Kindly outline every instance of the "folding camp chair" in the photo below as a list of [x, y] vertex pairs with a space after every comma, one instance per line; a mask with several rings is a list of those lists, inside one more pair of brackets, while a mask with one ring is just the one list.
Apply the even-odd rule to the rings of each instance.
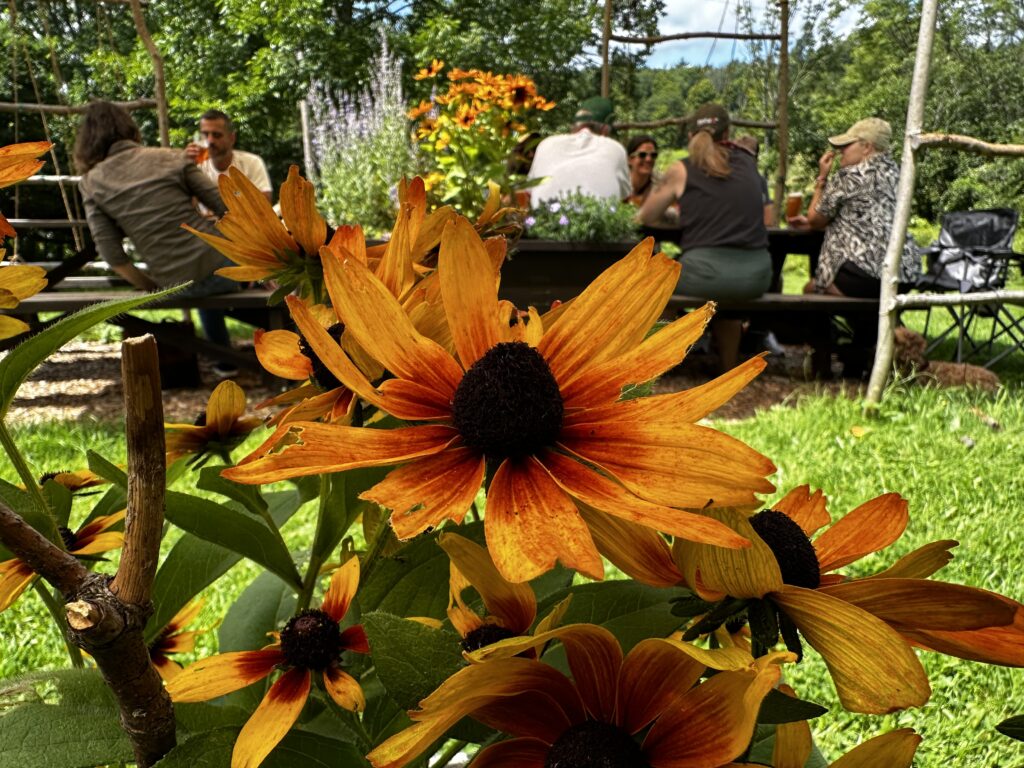
[[[1013, 252], [1012, 245], [1018, 222], [1018, 213], [1010, 208], [951, 212], [944, 215], [938, 242], [922, 250], [926, 254], [927, 272], [917, 281], [916, 288], [923, 291], [969, 293], [1002, 289], [1005, 285], [1010, 261], [1024, 259], [1024, 254]], [[985, 367], [990, 367], [1016, 349], [1024, 349], [1024, 316], [1015, 315], [1002, 301], [971, 305], [942, 305], [951, 322], [929, 343], [926, 353], [930, 352], [944, 340], [956, 331], [955, 361], [979, 357]], [[928, 309], [924, 332], [928, 337], [928, 329], [934, 307]], [[1010, 344], [1008, 348], [996, 352], [996, 341]]]

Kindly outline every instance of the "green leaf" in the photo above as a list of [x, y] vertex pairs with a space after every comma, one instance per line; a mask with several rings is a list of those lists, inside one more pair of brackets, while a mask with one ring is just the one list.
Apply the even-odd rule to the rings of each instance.
[[247, 720], [251, 714], [251, 710], [236, 706], [226, 705], [219, 703], [199, 702], [201, 703], [175, 703], [174, 708], [179, 742], [183, 741], [188, 735], [197, 734], [217, 728], [241, 728]]
[[[146, 641], [151, 642], [181, 608], [200, 592], [215, 581], [240, 560], [241, 556], [235, 552], [185, 532], [168, 554], [157, 573], [153, 588], [153, 601], [155, 610], [146, 627]], [[304, 502], [303, 497], [296, 489], [266, 494], [271, 516], [279, 526], [288, 520]]]
[[[755, 729], [748, 753], [744, 761], [761, 765], [771, 766], [776, 736], [776, 725], [759, 725]], [[828, 768], [828, 762], [821, 753], [816, 745], [812, 744], [812, 751], [803, 768]]]
[[60, 536], [53, 518], [45, 511], [40, 509], [36, 501], [27, 492], [8, 482], [0, 479], [0, 499], [33, 528], [54, 543], [60, 541]]
[[[112, 695], [97, 670], [64, 670], [58, 672], [38, 673], [21, 678], [5, 680], [0, 688], [0, 702], [10, 707], [0, 706], [0, 768], [76, 768], [112, 763], [130, 762], [133, 758], [133, 752], [126, 736], [119, 726], [117, 708]], [[55, 684], [57, 696], [45, 701], [39, 698], [34, 687], [37, 683]], [[24, 703], [12, 702], [19, 694], [25, 697]]]
[[71, 491], [53, 480], [47, 480], [42, 486], [41, 491], [59, 525], [68, 526], [73, 499]]
[[406, 713], [385, 690], [376, 674], [364, 676], [360, 681], [366, 700], [366, 706], [362, 718], [363, 725], [374, 744], [378, 744], [412, 724], [411, 720]]
[[[357, 597], [360, 609], [364, 612], [379, 610], [397, 615], [445, 618], [449, 592], [449, 557], [438, 544], [436, 533], [418, 537], [390, 558], [381, 560], [367, 581], [361, 584]], [[459, 529], [459, 533], [465, 533], [464, 527]]]
[[295, 596], [286, 585], [269, 573], [262, 573], [245, 589], [229, 610], [218, 632], [220, 652], [226, 652], [259, 649], [268, 643], [267, 633], [278, 629], [294, 614]]
[[1004, 735], [1019, 741], [1024, 741], [1024, 715], [1018, 715], [1009, 718], [1003, 721], [996, 726], [997, 731]]
[[827, 708], [812, 702], [789, 696], [773, 688], [762, 702], [756, 722], [763, 724], [779, 724], [812, 719], [820, 716], [828, 712]]
[[259, 486], [238, 484], [221, 476], [221, 471], [226, 468], [222, 466], [207, 466], [200, 471], [197, 486], [200, 490], [205, 490], [225, 496], [237, 502], [256, 516], [262, 516], [267, 510], [267, 504], [260, 492]]
[[378, 611], [363, 615], [362, 622], [370, 643], [374, 665], [381, 682], [394, 701], [404, 709], [413, 708], [450, 676], [465, 665], [461, 652], [459, 636], [449, 631], [433, 629], [422, 624], [387, 613]]
[[127, 475], [124, 469], [118, 467], [97, 453], [91, 450], [87, 452], [87, 461], [90, 470], [107, 480], [116, 486], [123, 488], [127, 488]]
[[[355, 768], [369, 765], [364, 757], [353, 745], [299, 730], [292, 730], [261, 764], [261, 768], [294, 768], [299, 765], [305, 768]], [[154, 766], [154, 768], [225, 768], [231, 764], [231, 755], [239, 728], [212, 730], [196, 735], [174, 749]]]
[[88, 329], [119, 314], [127, 312], [147, 303], [173, 294], [185, 286], [178, 286], [166, 290], [102, 303], [80, 310], [27, 339], [12, 350], [0, 363], [0, 420], [5, 417], [16, 394], [22, 383], [38, 365], [71, 339]]
[[167, 492], [166, 497], [166, 518], [179, 528], [206, 540], [236, 552], [265, 567], [297, 590], [301, 589], [301, 579], [288, 550], [279, 535], [270, 529], [262, 519], [256, 519], [228, 505], [223, 505], [177, 492]]

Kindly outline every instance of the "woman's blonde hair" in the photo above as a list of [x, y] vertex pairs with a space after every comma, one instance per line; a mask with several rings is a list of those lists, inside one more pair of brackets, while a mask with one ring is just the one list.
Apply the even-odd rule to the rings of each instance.
[[692, 164], [710, 176], [718, 178], [727, 178], [731, 173], [729, 158], [729, 149], [718, 142], [726, 136], [730, 125], [730, 118], [727, 110], [719, 104], [709, 103], [701, 106], [694, 114], [691, 121], [692, 127], [688, 144], [689, 158]]

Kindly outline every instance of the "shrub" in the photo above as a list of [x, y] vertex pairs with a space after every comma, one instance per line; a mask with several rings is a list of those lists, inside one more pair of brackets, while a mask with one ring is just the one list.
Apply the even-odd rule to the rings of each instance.
[[524, 222], [524, 236], [528, 238], [573, 241], [619, 242], [635, 239], [638, 233], [635, 207], [622, 202], [597, 198], [575, 192], [557, 200], [550, 200], [531, 210]]

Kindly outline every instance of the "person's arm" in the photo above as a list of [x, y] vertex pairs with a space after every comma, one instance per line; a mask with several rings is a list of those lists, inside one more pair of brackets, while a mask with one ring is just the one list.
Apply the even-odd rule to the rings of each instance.
[[804, 218], [807, 227], [817, 230], [824, 230], [832, 219], [819, 212], [818, 207], [825, 189], [836, 153], [830, 150], [823, 154], [819, 161], [819, 174], [815, 182], [813, 195], [807, 209], [807, 216], [797, 218]]
[[110, 265], [113, 271], [125, 279], [135, 288], [148, 291], [155, 290], [159, 287], [148, 275], [137, 268], [134, 264], [129, 262], [124, 264]]
[[186, 187], [189, 193], [196, 198], [219, 218], [225, 214], [227, 210], [221, 197], [218, 186], [194, 163], [189, 162], [184, 165], [184, 178]]
[[686, 170], [683, 162], [677, 162], [670, 166], [660, 184], [653, 188], [637, 214], [641, 223], [650, 226], [656, 226], [664, 223], [664, 215], [669, 206], [681, 196], [685, 190], [686, 180]]

